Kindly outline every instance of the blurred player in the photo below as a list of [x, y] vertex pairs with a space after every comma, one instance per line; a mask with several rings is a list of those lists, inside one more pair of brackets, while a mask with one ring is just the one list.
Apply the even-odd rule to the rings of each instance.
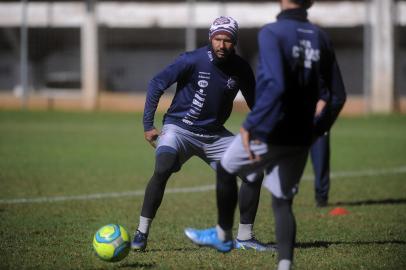
[[[240, 129], [240, 133], [225, 152], [217, 169], [217, 186], [218, 224], [215, 228], [200, 230], [189, 228], [184, 231], [187, 237], [197, 244], [212, 247], [225, 253], [232, 240], [233, 213], [238, 199], [233, 195], [236, 187], [235, 174], [246, 175], [256, 171], [266, 170], [263, 185], [272, 193], [272, 205], [276, 226], [275, 231], [278, 250], [278, 270], [291, 269], [296, 230], [296, 224], [292, 209], [293, 196], [298, 192], [298, 184], [305, 166], [310, 146], [315, 137], [325, 133], [330, 129], [342, 108], [346, 98], [345, 90], [330, 40], [322, 30], [308, 21], [307, 10], [314, 2], [310, 0], [281, 0], [281, 12], [277, 17], [277, 22], [264, 26], [258, 34], [259, 52], [259, 60], [257, 73], [256, 102]], [[323, 88], [327, 89], [329, 98], [325, 107], [319, 116], [315, 117], [316, 104]]]
[[[131, 245], [133, 250], [145, 250], [150, 227], [163, 198], [166, 184], [172, 173], [179, 171], [183, 163], [193, 156], [198, 156], [214, 169], [227, 147], [233, 140], [234, 135], [223, 126], [230, 115], [236, 94], [241, 91], [249, 107], [253, 106], [255, 95], [255, 78], [249, 64], [236, 54], [234, 48], [237, 42], [238, 26], [237, 22], [231, 17], [219, 17], [212, 24], [209, 31], [209, 45], [181, 55], [171, 64], [152, 79], [149, 85], [145, 105], [143, 122], [146, 140], [156, 149], [156, 157], [154, 173], [146, 188], [143, 204], [138, 227]], [[243, 194], [240, 198], [241, 222], [235, 246], [242, 249], [275, 250], [270, 246], [263, 244], [256, 240], [253, 234], [253, 225], [258, 205], [262, 178], [262, 174], [260, 183], [242, 183], [241, 190]], [[177, 89], [171, 105], [164, 117], [162, 132], [158, 131], [154, 126], [154, 117], [157, 106], [164, 91], [174, 83], [177, 83]], [[238, 197], [237, 188], [232, 196]]]

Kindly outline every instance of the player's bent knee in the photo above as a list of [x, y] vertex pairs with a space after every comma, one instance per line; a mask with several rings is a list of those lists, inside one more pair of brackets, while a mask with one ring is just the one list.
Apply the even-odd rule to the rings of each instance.
[[174, 172], [178, 171], [180, 168], [179, 159], [178, 161], [178, 156], [176, 153], [168, 152], [162, 152], [157, 154], [156, 159], [155, 169], [154, 173], [160, 175], [169, 175]]
[[290, 208], [292, 206], [293, 200], [294, 199], [290, 199], [278, 198], [276, 196], [272, 195], [272, 207], [274, 210], [274, 211], [279, 209], [286, 208]]

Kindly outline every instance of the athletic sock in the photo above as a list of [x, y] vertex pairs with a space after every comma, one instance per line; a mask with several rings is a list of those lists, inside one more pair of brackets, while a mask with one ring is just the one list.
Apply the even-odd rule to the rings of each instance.
[[240, 222], [238, 229], [237, 239], [243, 241], [252, 239], [254, 235], [253, 234], [253, 224], [241, 224]]
[[138, 231], [141, 231], [140, 232], [148, 235], [151, 223], [152, 223], [152, 219], [151, 218], [147, 218], [142, 216], [140, 216], [139, 222]]
[[281, 260], [279, 261], [277, 270], [290, 270], [291, 268], [291, 261], [286, 259]]
[[223, 242], [232, 240], [232, 232], [231, 230], [227, 230], [227, 231], [222, 229], [219, 225], [216, 225], [216, 229], [218, 238]]

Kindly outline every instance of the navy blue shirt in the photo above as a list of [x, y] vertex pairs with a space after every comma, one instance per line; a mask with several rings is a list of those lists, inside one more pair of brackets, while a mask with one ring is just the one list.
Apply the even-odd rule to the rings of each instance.
[[174, 124], [196, 133], [211, 133], [224, 130], [224, 123], [229, 117], [232, 110], [234, 98], [240, 89], [249, 107], [252, 108], [255, 98], [255, 78], [252, 70], [248, 63], [239, 56], [233, 53], [224, 61], [219, 61], [211, 50], [211, 46], [206, 46], [190, 52], [183, 53], [171, 64], [162, 71], [157, 74], [149, 83], [145, 105], [143, 122], [145, 132], [154, 128], [154, 116], [160, 98], [166, 89], [177, 81], [176, 91], [170, 107], [164, 117], [164, 124]]
[[[256, 104], [243, 123], [243, 127], [251, 133], [252, 137], [268, 143], [280, 145], [310, 145], [315, 133], [319, 135], [329, 130], [337, 117], [344, 104], [346, 97], [345, 89], [330, 40], [322, 30], [307, 20], [307, 13], [305, 9], [288, 9], [280, 13], [277, 18], [277, 22], [266, 25], [261, 29], [258, 35], [259, 51], [259, 58], [257, 71]], [[318, 119], [314, 118], [316, 104], [319, 98], [327, 100], [326, 108]]]

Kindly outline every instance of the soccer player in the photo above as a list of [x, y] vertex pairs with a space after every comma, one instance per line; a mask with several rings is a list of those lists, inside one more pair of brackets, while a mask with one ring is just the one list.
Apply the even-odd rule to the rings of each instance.
[[[271, 192], [274, 217], [279, 270], [290, 269], [292, 264], [296, 230], [296, 224], [292, 209], [293, 198], [298, 191], [298, 184], [305, 166], [310, 146], [315, 137], [325, 133], [331, 128], [345, 102], [346, 94], [341, 75], [330, 40], [321, 29], [308, 21], [307, 10], [313, 4], [313, 0], [281, 0], [281, 11], [277, 17], [277, 21], [264, 26], [258, 34], [259, 52], [259, 60], [257, 72], [256, 103], [242, 125], [240, 131], [224, 154], [217, 169], [217, 185], [218, 225], [214, 228], [199, 230], [189, 228], [185, 229], [185, 235], [198, 245], [205, 245], [223, 252], [231, 250], [233, 218], [237, 200], [233, 193], [236, 187], [235, 175], [247, 174], [257, 171], [266, 170], [263, 185]], [[328, 102], [319, 116], [315, 117], [316, 104], [323, 88], [328, 90]]]
[[[133, 250], [145, 250], [147, 243], [147, 239], [152, 220], [155, 216], [163, 198], [166, 184], [172, 173], [179, 171], [183, 163], [193, 156], [199, 157], [214, 169], [227, 147], [233, 140], [234, 135], [224, 127], [225, 121], [229, 118], [236, 94], [240, 91], [251, 109], [255, 99], [255, 78], [249, 64], [236, 54], [234, 49], [237, 42], [238, 24], [233, 18], [223, 16], [214, 20], [209, 31], [209, 45], [180, 55], [176, 60], [153, 78], [149, 84], [145, 105], [143, 122], [146, 140], [156, 148], [156, 156], [154, 172], [146, 188], [138, 227], [131, 245]], [[253, 249], [261, 251], [274, 250], [272, 246], [263, 244], [255, 239], [253, 232], [253, 225], [258, 206], [263, 173], [250, 176], [262, 178], [258, 183], [242, 182], [240, 193], [241, 222], [235, 245], [242, 249]], [[161, 96], [167, 88], [177, 82], [176, 92], [170, 107], [164, 117], [162, 132], [158, 131], [154, 126], [154, 115]], [[234, 190], [236, 196], [238, 190]]]

